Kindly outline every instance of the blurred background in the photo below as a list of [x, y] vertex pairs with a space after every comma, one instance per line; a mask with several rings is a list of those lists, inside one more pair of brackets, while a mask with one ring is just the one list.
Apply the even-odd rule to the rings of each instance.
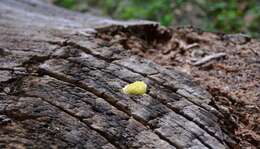
[[260, 38], [260, 0], [48, 0], [52, 3], [72, 10], [91, 13], [95, 15], [111, 17], [115, 19], [127, 20], [132, 19], [144, 19], [158, 21], [165, 26], [175, 26], [192, 25], [207, 31], [214, 31], [228, 33], [236, 33], [241, 32], [255, 37]]

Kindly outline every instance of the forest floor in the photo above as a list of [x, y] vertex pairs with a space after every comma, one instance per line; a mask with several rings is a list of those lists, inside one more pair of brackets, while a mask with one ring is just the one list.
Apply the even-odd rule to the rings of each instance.
[[133, 54], [152, 60], [157, 63], [171, 69], [173, 68], [190, 75], [195, 82], [199, 84], [212, 94], [213, 98], [212, 104], [221, 111], [233, 124], [223, 124], [226, 129], [238, 140], [239, 144], [242, 148], [256, 148], [260, 146], [260, 60], [260, 42], [242, 34], [234, 34], [228, 35], [217, 33], [204, 32], [192, 27], [186, 27], [184, 28], [168, 29], [162, 28], [155, 31], [147, 29], [147, 31], [136, 33], [129, 31], [116, 31], [104, 32], [97, 34], [101, 39], [114, 46], [123, 47]]

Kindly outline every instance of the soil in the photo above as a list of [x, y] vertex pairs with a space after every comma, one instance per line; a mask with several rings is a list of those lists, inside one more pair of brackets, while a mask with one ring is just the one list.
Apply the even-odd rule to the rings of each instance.
[[98, 36], [107, 43], [123, 47], [133, 54], [152, 60], [157, 63], [171, 69], [173, 68], [190, 75], [196, 83], [198, 83], [213, 95], [213, 99], [212, 104], [226, 115], [230, 124], [226, 123], [224, 127], [238, 140], [241, 148], [256, 148], [260, 147], [260, 42], [245, 35], [241, 34], [228, 34], [205, 32], [192, 27], [183, 27], [172, 29], [161, 28], [155, 31], [149, 29], [144, 33], [133, 33], [130, 31], [112, 31], [99, 33]]

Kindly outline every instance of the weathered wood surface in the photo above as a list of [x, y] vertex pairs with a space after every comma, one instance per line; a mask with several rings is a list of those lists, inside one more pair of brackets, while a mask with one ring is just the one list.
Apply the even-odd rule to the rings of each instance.
[[[115, 148], [196, 148], [200, 149], [205, 148], [219, 149], [232, 147], [235, 143], [222, 129], [221, 122], [223, 115], [210, 105], [211, 95], [196, 85], [184, 74], [164, 68], [152, 62], [136, 56], [132, 56], [121, 47], [115, 47], [95, 37], [97, 30], [124, 28], [142, 33], [142, 29], [147, 28], [154, 30], [158, 29], [158, 24], [151, 22], [123, 22], [108, 20], [67, 11], [44, 4], [36, 0], [0, 0], [0, 140], [0, 148]], [[149, 94], [142, 96], [131, 96], [122, 94], [120, 90], [125, 84], [138, 80], [143, 80], [148, 84]]]

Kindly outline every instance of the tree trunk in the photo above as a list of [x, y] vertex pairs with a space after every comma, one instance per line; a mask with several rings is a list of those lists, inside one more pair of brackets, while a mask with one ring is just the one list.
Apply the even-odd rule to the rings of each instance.
[[[100, 32], [123, 30], [128, 30], [134, 34], [145, 35], [151, 34], [166, 38], [168, 34], [159, 32], [161, 27], [156, 23], [145, 21], [122, 22], [71, 12], [33, 0], [0, 0], [0, 141], [0, 148], [131, 148], [196, 148], [200, 149], [205, 148], [217, 149], [230, 148], [237, 143], [221, 128], [223, 115], [210, 104], [212, 98], [210, 94], [192, 82], [188, 76], [177, 71], [168, 69], [140, 57], [132, 55], [123, 48], [108, 43], [96, 35]], [[144, 96], [126, 95], [120, 91], [126, 84], [138, 80], [145, 81], [148, 85], [149, 92]]]

